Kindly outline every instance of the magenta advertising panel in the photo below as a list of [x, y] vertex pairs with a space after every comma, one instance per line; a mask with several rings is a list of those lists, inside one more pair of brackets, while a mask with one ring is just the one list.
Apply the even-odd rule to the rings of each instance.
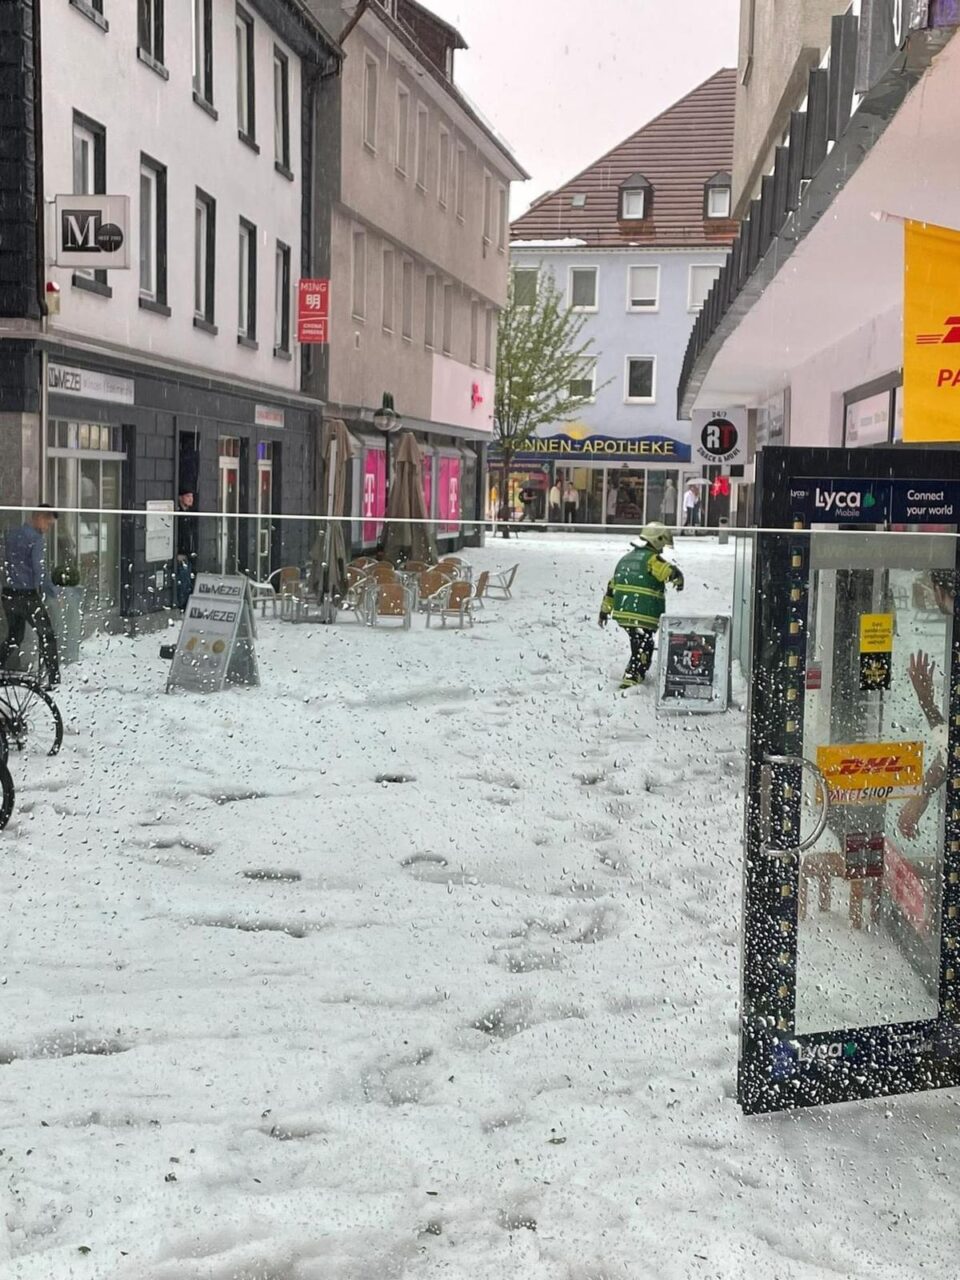
[[460, 480], [461, 462], [459, 458], [451, 457], [441, 457], [439, 461], [439, 473], [438, 512], [441, 522], [440, 533], [455, 533], [458, 529], [460, 513]]
[[364, 522], [362, 528], [362, 537], [365, 544], [378, 542], [383, 527], [381, 522], [386, 510], [386, 463], [385, 450], [377, 449], [369, 449], [364, 451], [362, 480], [361, 511]]
[[431, 518], [433, 514], [432, 506], [433, 488], [433, 462], [432, 457], [424, 457], [422, 460], [422, 487], [427, 518]]

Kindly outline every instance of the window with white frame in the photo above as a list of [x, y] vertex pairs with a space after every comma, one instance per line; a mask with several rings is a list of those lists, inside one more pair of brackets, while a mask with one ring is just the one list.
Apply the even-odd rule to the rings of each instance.
[[275, 266], [274, 355], [280, 356], [290, 353], [291, 272], [291, 248], [278, 240], [276, 245]]
[[273, 60], [274, 82], [274, 123], [275, 165], [289, 175], [290, 167], [289, 61], [285, 54], [275, 47]]
[[390, 247], [384, 247], [382, 257], [382, 327], [385, 331], [393, 333], [394, 328], [394, 307], [396, 274], [395, 259], [395, 251]]
[[643, 174], [635, 173], [621, 185], [619, 192], [619, 216], [621, 220], [630, 221], [646, 220], [651, 214], [653, 188]]
[[493, 202], [493, 184], [492, 177], [488, 172], [484, 172], [483, 179], [483, 192], [482, 231], [484, 243], [490, 244], [492, 238]]
[[164, 56], [164, 0], [138, 0], [138, 51], [162, 66]]
[[441, 126], [439, 131], [438, 154], [438, 203], [446, 209], [449, 199], [450, 167], [450, 136], [448, 131]]
[[472, 366], [479, 366], [480, 352], [479, 348], [480, 340], [480, 329], [481, 303], [475, 299], [471, 302], [470, 325], [470, 362]]
[[427, 108], [422, 104], [417, 105], [416, 138], [415, 179], [417, 187], [426, 191], [427, 181], [428, 148], [429, 126], [429, 114]]
[[365, 59], [364, 73], [363, 142], [368, 149], [375, 151], [377, 146], [377, 124], [379, 81], [379, 62], [368, 54]]
[[[74, 111], [72, 127], [73, 194], [103, 194], [106, 190], [106, 132], [102, 125]], [[74, 279], [93, 280], [107, 287], [107, 272], [99, 269], [80, 268], [74, 271]]]
[[657, 311], [659, 303], [659, 290], [660, 268], [656, 265], [633, 265], [628, 268], [628, 310], [636, 312], [643, 311]]
[[459, 144], [456, 151], [455, 170], [455, 211], [457, 218], [463, 221], [465, 216], [466, 184], [466, 149]]
[[592, 402], [595, 397], [596, 373], [596, 358], [584, 357], [578, 362], [578, 366], [570, 380], [568, 387], [568, 395], [573, 398], [583, 398]]
[[505, 249], [507, 240], [509, 215], [508, 210], [508, 200], [507, 189], [501, 184], [498, 188], [497, 245], [502, 253]]
[[570, 306], [577, 311], [596, 311], [598, 307], [598, 269], [594, 267], [570, 267]]
[[494, 355], [494, 343], [496, 312], [494, 308], [487, 307], [485, 313], [484, 356], [484, 368], [488, 371], [492, 370]]
[[141, 156], [140, 182], [139, 253], [140, 283], [140, 296], [142, 300], [162, 305], [166, 304], [166, 168], [145, 156]]
[[426, 348], [432, 350], [435, 345], [436, 301], [436, 276], [428, 273], [425, 278], [425, 302], [424, 343]]
[[407, 340], [412, 340], [413, 330], [413, 297], [414, 277], [413, 262], [409, 259], [403, 259], [401, 274], [401, 329], [402, 337]]
[[355, 318], [363, 320], [366, 315], [366, 233], [361, 230], [354, 230], [352, 238], [352, 313]]
[[410, 103], [410, 93], [403, 85], [397, 85], [396, 118], [395, 164], [396, 171], [405, 176], [408, 170]]
[[629, 403], [654, 403], [656, 396], [656, 358], [652, 356], [628, 356], [626, 360], [625, 381], [625, 401]]
[[213, 103], [213, 44], [212, 21], [212, 0], [193, 0], [192, 14], [193, 60], [193, 89], [197, 96], [209, 105]]
[[726, 219], [730, 218], [731, 202], [731, 188], [722, 186], [709, 187], [707, 194], [707, 218]]
[[239, 225], [238, 240], [238, 338], [249, 344], [255, 343], [257, 334], [257, 238], [255, 226], [241, 217]]
[[237, 98], [238, 129], [242, 136], [251, 141], [255, 139], [255, 69], [254, 46], [254, 23], [252, 17], [238, 6], [235, 21]]
[[622, 211], [622, 218], [626, 220], [642, 220], [644, 216], [646, 194], [644, 190], [628, 190], [623, 192]]
[[708, 296], [713, 285], [720, 273], [721, 269], [720, 265], [691, 265], [689, 273], [689, 296], [688, 307], [691, 312], [699, 312]]
[[453, 347], [453, 332], [454, 288], [452, 284], [446, 283], [443, 289], [443, 319], [442, 350], [445, 355], [451, 355]]
[[519, 307], [532, 307], [536, 305], [538, 295], [539, 279], [539, 270], [535, 267], [517, 267], [512, 269], [513, 296], [515, 305]]
[[194, 253], [195, 259], [194, 282], [194, 318], [202, 325], [213, 326], [215, 317], [215, 244], [216, 204], [212, 197], [197, 188], [195, 199], [195, 236]]

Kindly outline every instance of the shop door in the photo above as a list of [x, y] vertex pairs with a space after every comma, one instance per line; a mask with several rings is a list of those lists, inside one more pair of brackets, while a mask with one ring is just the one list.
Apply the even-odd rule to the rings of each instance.
[[272, 559], [272, 548], [274, 527], [270, 518], [273, 513], [273, 469], [272, 444], [261, 443], [258, 450], [257, 475], [256, 578], [259, 582], [265, 582], [273, 568]]
[[747, 809], [739, 1101], [751, 1113], [960, 1084], [960, 645], [955, 643], [957, 539], [960, 487], [936, 478], [955, 468], [949, 458], [926, 451], [764, 450], [757, 481], [757, 527], [784, 531], [759, 533], [753, 595], [753, 646]]
[[219, 444], [219, 481], [218, 508], [220, 515], [218, 523], [218, 559], [220, 572], [224, 574], [237, 573], [239, 540], [240, 480], [240, 440], [230, 437], [221, 437]]

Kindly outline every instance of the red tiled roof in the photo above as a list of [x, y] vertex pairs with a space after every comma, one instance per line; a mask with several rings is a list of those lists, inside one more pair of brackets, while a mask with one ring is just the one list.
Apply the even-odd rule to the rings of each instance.
[[[581, 239], [591, 246], [616, 247], [641, 244], [659, 247], [728, 247], [737, 234], [737, 224], [730, 220], [704, 218], [704, 185], [719, 172], [731, 173], [733, 161], [736, 71], [724, 68], [559, 189], [544, 196], [510, 226], [512, 240]], [[619, 221], [619, 190], [623, 181], [641, 173], [654, 188], [650, 216], [641, 221]], [[573, 195], [586, 195], [584, 208], [572, 207]]]

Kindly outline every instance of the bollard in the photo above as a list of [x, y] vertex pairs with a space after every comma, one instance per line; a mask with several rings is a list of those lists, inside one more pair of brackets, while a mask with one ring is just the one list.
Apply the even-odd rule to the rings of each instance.
[[729, 520], [725, 517], [719, 517], [718, 522], [719, 529], [718, 538], [718, 545], [727, 545], [729, 538], [728, 530]]

